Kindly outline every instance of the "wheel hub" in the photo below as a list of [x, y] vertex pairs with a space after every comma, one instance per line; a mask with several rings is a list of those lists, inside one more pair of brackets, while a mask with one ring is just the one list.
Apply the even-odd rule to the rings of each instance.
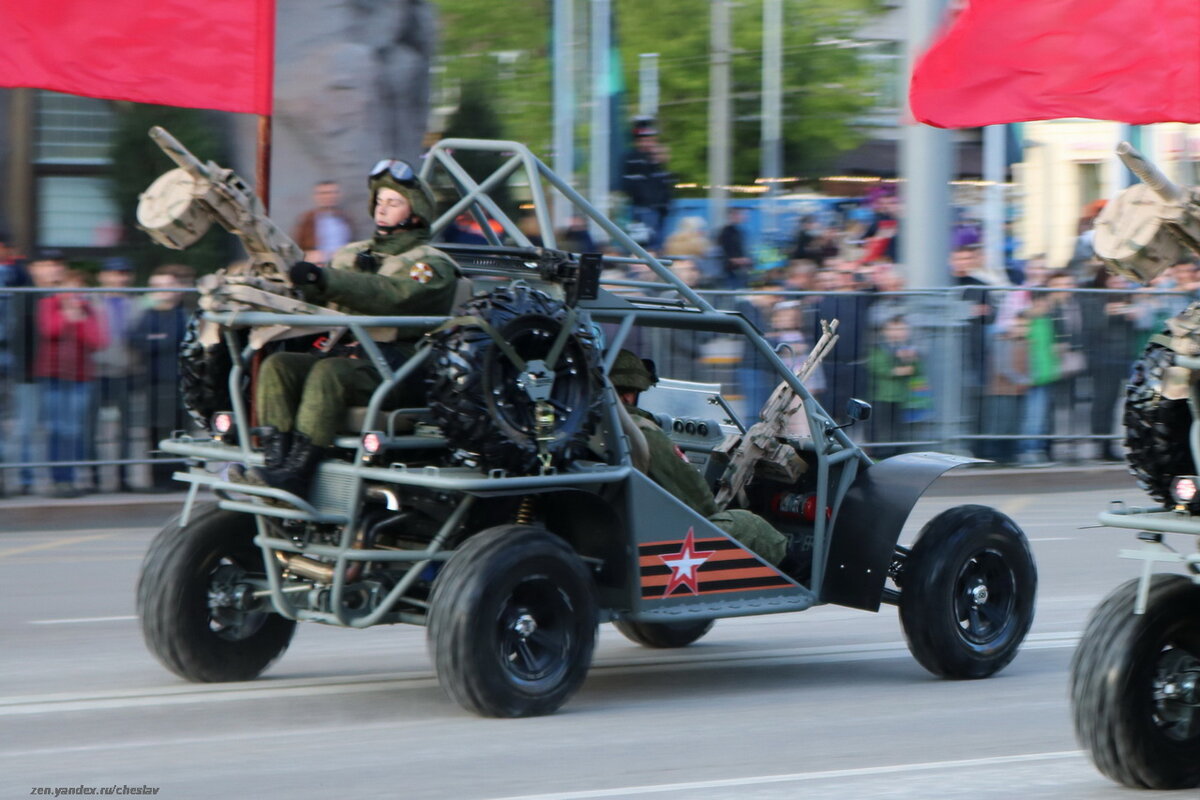
[[1185, 706], [1200, 707], [1200, 673], [1194, 672], [1187, 672], [1178, 676], [1173, 680], [1168, 680], [1164, 685], [1161, 693], [1164, 700], [1176, 702]]
[[1157, 666], [1157, 673], [1152, 690], [1154, 701], [1154, 721], [1168, 738], [1182, 742], [1194, 742], [1200, 734], [1200, 662], [1187, 651], [1169, 645], [1160, 656]]
[[538, 628], [536, 621], [531, 615], [526, 613], [519, 616], [513, 624], [512, 628], [514, 632], [524, 639], [529, 638]]
[[954, 605], [961, 634], [974, 645], [987, 645], [1000, 638], [1012, 623], [1012, 614], [1016, 601], [1016, 583], [1012, 571], [998, 551], [989, 548], [979, 551], [964, 563], [956, 582]]
[[517, 379], [517, 386], [525, 391], [531, 400], [537, 402], [551, 399], [555, 378], [555, 373], [549, 369], [543, 360], [532, 360], [527, 363], [525, 371], [520, 374]]
[[1182, 696], [1183, 701], [1194, 706], [1200, 706], [1200, 673], [1192, 672], [1185, 677], [1181, 682]]
[[254, 589], [244, 582], [246, 574], [242, 568], [231, 562], [220, 564], [212, 574], [207, 594], [207, 601], [210, 630], [222, 638], [233, 641], [249, 638], [260, 629], [268, 617], [261, 609], [261, 604], [254, 596]]

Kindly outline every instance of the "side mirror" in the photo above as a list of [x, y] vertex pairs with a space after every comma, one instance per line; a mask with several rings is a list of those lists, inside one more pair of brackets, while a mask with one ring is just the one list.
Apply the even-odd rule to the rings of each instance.
[[846, 407], [846, 414], [852, 421], [857, 422], [865, 421], [871, 418], [872, 410], [872, 406], [867, 402], [863, 400], [855, 398], [848, 399]]

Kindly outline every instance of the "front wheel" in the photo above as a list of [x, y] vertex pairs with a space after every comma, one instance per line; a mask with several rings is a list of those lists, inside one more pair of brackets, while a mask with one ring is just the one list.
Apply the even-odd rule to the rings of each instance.
[[897, 579], [901, 589], [899, 607], [901, 622], [912, 654], [923, 667], [939, 677], [965, 679], [989, 677], [1012, 661], [1032, 622], [1037, 581], [1036, 569], [1026, 538], [1014, 521], [992, 508], [979, 505], [964, 505], [945, 511], [926, 524], [904, 562]]
[[1071, 664], [1071, 696], [1076, 737], [1089, 753], [1099, 772], [1130, 788], [1181, 789], [1200, 786], [1200, 586], [1182, 575], [1153, 575], [1145, 614], [1133, 614], [1139, 581], [1135, 579], [1115, 589], [1093, 612]]
[[435, 581], [430, 601], [427, 638], [439, 681], [451, 698], [467, 709], [488, 717], [525, 717], [552, 713], [570, 698], [581, 685], [590, 666], [599, 621], [593, 582], [582, 561], [564, 541], [542, 529], [520, 525], [503, 525], [483, 531], [469, 538], [447, 563]]
[[215, 504], [197, 508], [186, 527], [175, 517], [153, 540], [143, 562], [137, 590], [137, 610], [147, 648], [170, 670], [186, 680], [198, 682], [240, 681], [255, 678], [286, 650], [294, 631], [295, 623], [270, 610], [265, 601], [251, 597], [265, 577], [262, 552], [253, 542], [255, 527], [253, 516], [219, 509]]
[[617, 619], [612, 623], [616, 629], [632, 642], [647, 647], [668, 649], [688, 646], [706, 635], [713, 627], [715, 620], [684, 621], [659, 623], [653, 622], [639, 622], [623, 619]]

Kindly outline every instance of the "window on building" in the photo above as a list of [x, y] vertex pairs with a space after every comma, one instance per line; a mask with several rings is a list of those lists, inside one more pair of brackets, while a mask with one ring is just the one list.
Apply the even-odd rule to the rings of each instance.
[[120, 230], [120, 214], [108, 191], [109, 153], [116, 117], [109, 101], [41, 91], [37, 93], [34, 129], [34, 171], [35, 179], [37, 242], [43, 246], [66, 248], [100, 248], [114, 246]]

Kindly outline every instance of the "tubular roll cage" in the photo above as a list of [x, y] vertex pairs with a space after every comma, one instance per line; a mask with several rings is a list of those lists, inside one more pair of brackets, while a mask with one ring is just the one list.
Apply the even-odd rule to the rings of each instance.
[[[610, 449], [609, 464], [581, 463], [569, 471], [517, 477], [496, 469], [486, 474], [467, 467], [410, 466], [400, 462], [388, 467], [366, 466], [361, 434], [385, 429], [383, 405], [390, 391], [415, 372], [430, 354], [427, 340], [402, 364], [393, 370], [365, 329], [388, 326], [411, 333], [428, 333], [453, 318], [440, 317], [301, 315], [238, 311], [206, 313], [204, 318], [221, 326], [233, 361], [229, 384], [238, 439], [237, 446], [181, 436], [162, 441], [161, 450], [188, 458], [195, 468], [175, 473], [175, 478], [190, 484], [180, 523], [186, 526], [202, 485], [215, 492], [220, 508], [255, 515], [269, 588], [254, 594], [269, 597], [283, 616], [354, 627], [395, 622], [425, 623], [423, 615], [391, 610], [400, 601], [427, 609], [425, 601], [404, 595], [430, 564], [448, 559], [455, 551], [447, 546], [475, 499], [538, 489], [620, 483], [632, 472], [629, 444], [617, 418], [613, 388], [602, 423]], [[832, 515], [817, 514], [814, 522], [812, 592], [820, 597], [830, 540], [840, 504], [859, 471], [873, 462], [845, 433], [747, 320], [738, 313], [717, 310], [675, 276], [664, 261], [651, 255], [555, 174], [524, 145], [509, 141], [446, 139], [435, 145], [422, 164], [421, 176], [429, 181], [440, 166], [461, 197], [432, 224], [434, 238], [465, 210], [477, 221], [491, 245], [439, 245], [455, 256], [467, 277], [504, 278], [542, 285], [537, 265], [545, 250], [536, 248], [487, 192], [507, 181], [522, 167], [548, 250], [556, 246], [543, 180], [631, 254], [631, 258], [604, 258], [608, 262], [645, 264], [662, 283], [621, 281], [622, 287], [673, 293], [675, 298], [619, 295], [601, 288], [596, 299], [579, 301], [594, 321], [617, 324], [602, 365], [606, 375], [635, 325], [729, 333], [747, 339], [800, 398], [813, 436], [793, 443], [816, 463], [817, 508], [832, 508]], [[233, 329], [262, 325], [349, 329], [383, 379], [370, 400], [358, 439], [339, 438], [337, 445], [355, 450], [354, 462], [322, 462], [311, 501], [278, 489], [230, 482], [201, 468], [205, 461], [263, 464], [262, 456], [249, 448], [250, 415], [240, 389], [255, 349], [240, 347]], [[397, 497], [387, 484], [433, 491], [456, 506], [424, 550], [355, 549], [360, 501], [367, 483], [392, 506]], [[369, 613], [353, 614], [345, 605], [346, 571], [350, 562], [409, 562], [407, 573]], [[334, 561], [329, 613], [302, 608], [289, 601], [291, 592], [317, 590], [315, 585], [285, 585], [278, 554], [314, 555]], [[267, 518], [342, 526], [339, 545], [300, 542], [272, 534]], [[496, 153], [510, 156], [487, 178], [477, 183], [454, 157], [455, 151]], [[389, 450], [417, 450], [446, 445], [439, 437], [419, 434], [388, 437]], [[505, 247], [488, 221], [493, 218], [518, 247]], [[744, 431], [747, 426], [725, 405], [732, 422]], [[833, 470], [841, 470], [837, 484], [830, 490]], [[419, 416], [428, 409], [404, 409]]]

